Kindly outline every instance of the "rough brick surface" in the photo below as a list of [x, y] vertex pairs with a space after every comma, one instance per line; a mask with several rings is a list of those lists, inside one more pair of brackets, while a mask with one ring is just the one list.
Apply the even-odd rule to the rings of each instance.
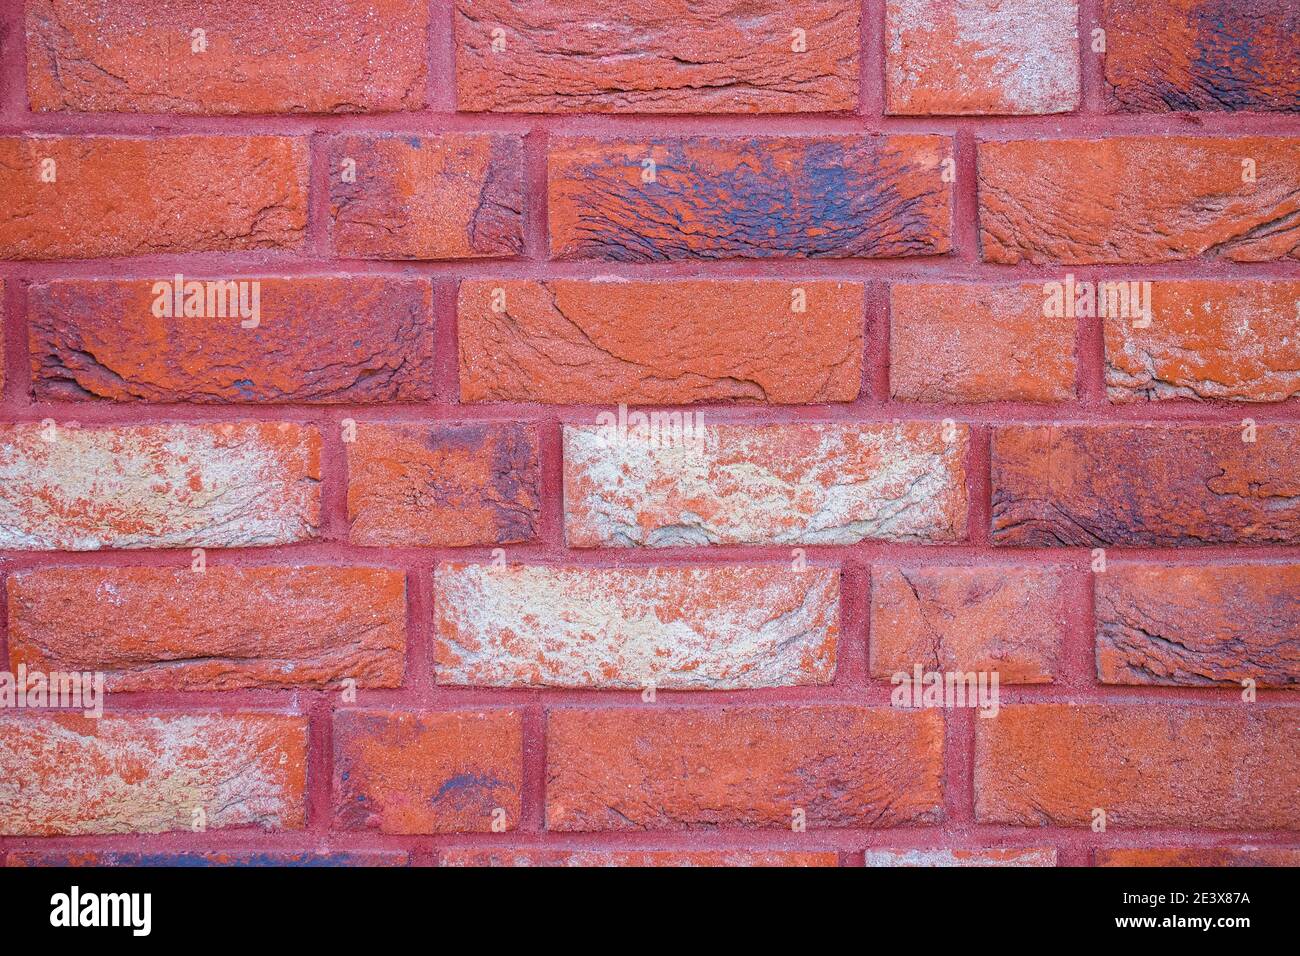
[[333, 852], [257, 851], [162, 852], [84, 851], [62, 852], [21, 851], [8, 854], [4, 866], [43, 867], [95, 867], [112, 866], [135, 867], [273, 867], [309, 868], [354, 866], [365, 867], [382, 867], [405, 866], [409, 864], [409, 855], [404, 851], [374, 850]]
[[1146, 425], [1142, 424], [1001, 426], [994, 429], [992, 441], [992, 531], [994, 543], [1008, 545], [1124, 545], [1183, 546], [1216, 543], [1300, 543], [1300, 458], [1295, 454], [1300, 428], [1290, 424], [1258, 424], [1253, 442], [1244, 441], [1249, 429], [1231, 425]]
[[928, 671], [997, 672], [1000, 683], [1042, 683], [1052, 681], [1066, 628], [1060, 569], [1027, 566], [937, 567], [904, 567], [877, 565], [872, 568], [870, 650], [872, 675], [885, 680], [900, 671], [911, 676], [916, 664]]
[[969, 429], [955, 425], [947, 442], [939, 424], [900, 424], [775, 425], [769, 426], [705, 425], [702, 441], [654, 442], [609, 426], [568, 426], [564, 431], [566, 534], [570, 547], [608, 547], [725, 544], [847, 544], [871, 538], [899, 541], [954, 541], [966, 534], [965, 460]]
[[265, 829], [295, 829], [303, 827], [307, 737], [307, 720], [290, 716], [185, 714], [108, 717], [99, 720], [67, 715], [0, 718], [0, 834], [38, 836], [66, 834], [150, 833], [190, 829], [201, 809], [208, 829], [255, 826]]
[[[0, 137], [0, 194], [6, 197], [0, 209], [0, 259], [76, 259], [146, 255], [173, 252], [215, 252], [260, 249], [289, 249], [301, 246], [306, 224], [308, 151], [305, 139], [277, 136], [182, 136], [154, 138], [95, 136]], [[54, 181], [41, 180], [47, 170]]]
[[[511, 256], [522, 250], [522, 143], [518, 136], [448, 133], [436, 136], [350, 135], [333, 138], [330, 148], [330, 208], [335, 249], [339, 257], [365, 259], [457, 259]], [[353, 182], [342, 178], [351, 168], [355, 164]]]
[[873, 827], [934, 822], [942, 817], [942, 717], [934, 711], [905, 711], [847, 706], [800, 707], [652, 708], [644, 710], [553, 709], [548, 716], [547, 823], [550, 830], [673, 830], [727, 826], [790, 828], [794, 810], [803, 809], [808, 828]]
[[8, 578], [9, 647], [12, 666], [24, 664], [31, 670], [104, 672], [107, 691], [184, 690], [224, 690], [245, 687], [331, 686], [350, 678], [360, 687], [395, 687], [401, 684], [405, 659], [405, 581], [402, 573], [372, 568], [294, 567], [227, 567], [211, 565], [202, 573], [172, 568], [53, 568], [12, 574]]
[[320, 436], [314, 428], [286, 422], [178, 424], [107, 427], [69, 427], [36, 423], [0, 426], [0, 549], [88, 551], [102, 548], [233, 547], [274, 545], [309, 539], [317, 534], [320, 506]]
[[829, 683], [835, 673], [839, 614], [839, 573], [827, 568], [694, 566], [677, 568], [568, 568], [441, 564], [435, 577], [436, 637], [434, 648], [438, 683], [477, 686], [545, 686], [613, 688], [730, 689]]
[[724, 867], [824, 867], [837, 865], [836, 853], [830, 852], [772, 851], [764, 852], [720, 850], [714, 851], [616, 851], [514, 850], [451, 850], [440, 853], [440, 865], [460, 867]]
[[369, 546], [453, 546], [523, 542], [534, 537], [539, 516], [537, 435], [533, 428], [514, 423], [430, 424], [363, 424], [358, 425], [355, 440], [347, 445], [349, 479], [347, 501], [352, 543]]
[[1017, 849], [951, 850], [866, 850], [865, 861], [868, 867], [1048, 867], [1056, 865], [1056, 850], [1049, 848]]
[[388, 833], [489, 832], [497, 819], [506, 831], [519, 827], [522, 778], [522, 721], [518, 712], [504, 711], [418, 713], [349, 710], [337, 713], [334, 719], [334, 785], [337, 825], [349, 829], [375, 829]]
[[[236, 293], [248, 307], [242, 312], [225, 308], [225, 318], [207, 312], [207, 285], [183, 293], [198, 315], [157, 315], [159, 301], [174, 297], [175, 277], [156, 280], [59, 280], [29, 289], [33, 395], [40, 400], [110, 399], [117, 401], [212, 403], [358, 403], [420, 401], [433, 399], [434, 355], [431, 284], [426, 280], [368, 277], [239, 278], [256, 286], [257, 316], [248, 319], [255, 293], [251, 284]], [[213, 302], [230, 304], [229, 286], [214, 291]]]
[[[1283, 136], [1195, 137], [1115, 136], [1101, 139], [988, 141], [979, 143], [978, 177], [980, 241], [984, 259], [994, 263], [1079, 264], [1157, 263], [1201, 258], [1253, 263], [1300, 258], [1300, 138]], [[1245, 159], [1254, 163], [1255, 180], [1246, 183]]]
[[1113, 564], [1095, 580], [1098, 676], [1104, 683], [1201, 686], [1219, 683], [1237, 684], [1249, 678], [1261, 687], [1294, 687], [1300, 684], [1300, 564], [1221, 564], [1196, 565]]
[[976, 721], [976, 812], [979, 822], [1032, 826], [1091, 826], [1096, 807], [1106, 811], [1108, 827], [1200, 827], [1220, 829], [1294, 829], [1300, 826], [1300, 808], [1293, 798], [1300, 784], [1300, 756], [1293, 745], [1300, 728], [1300, 711], [1290, 708], [1249, 709], [1236, 706], [1034, 704], [1003, 707], [996, 717]]
[[[298, 0], [291, 9], [231, 0], [161, 4], [148, 0], [33, 0], [27, 6], [28, 93], [33, 109], [141, 112], [218, 113], [352, 112], [419, 108], [423, 103], [426, 72], [424, 58], [427, 5], [419, 0]], [[206, 42], [198, 51], [191, 31], [202, 28]]]
[[863, 288], [860, 283], [816, 281], [539, 281], [475, 280], [461, 283], [458, 301], [461, 400], [569, 403], [681, 404], [726, 401], [790, 404], [852, 401], [861, 387], [863, 344]]
[[1064, 112], [1074, 109], [1079, 103], [1079, 73], [1077, 31], [1077, 4], [1072, 0], [886, 0], [886, 55], [887, 111], [896, 114], [1031, 114]]
[[[794, 10], [780, 0], [707, 0], [703, 2], [634, 0], [620, 7], [616, 18], [600, 0], [555, 0], [545, 3], [511, 3], [506, 0], [457, 0], [455, 17], [458, 106], [461, 110], [551, 113], [787, 113], [854, 109], [858, 91], [858, 4], [847, 0], [809, 0]], [[804, 30], [804, 51], [796, 52], [793, 28]], [[495, 29], [504, 48], [492, 49]]]
[[1133, 318], [1109, 317], [1105, 319], [1105, 381], [1110, 401], [1121, 403], [1185, 398], [1277, 403], [1300, 393], [1300, 281], [1153, 281], [1151, 286], [1151, 325], [1135, 327]]
[[559, 259], [600, 259], [626, 262], [742, 258], [887, 258], [944, 254], [950, 250], [951, 186], [943, 181], [941, 165], [951, 154], [951, 140], [936, 135], [718, 138], [661, 138], [646, 142], [571, 138], [553, 139], [549, 154], [548, 205], [551, 255]]
[[1300, 9], [1291, 3], [1259, 0], [1103, 0], [1102, 23], [1108, 40], [1103, 69], [1110, 109], [1122, 112], [1204, 111], [1300, 111], [1300, 52], [1295, 41], [1300, 32]]
[[1099, 848], [1094, 855], [1097, 866], [1137, 867], [1243, 867], [1260, 866], [1291, 867], [1300, 866], [1300, 848], [1262, 847], [1206, 847], [1202, 848]]

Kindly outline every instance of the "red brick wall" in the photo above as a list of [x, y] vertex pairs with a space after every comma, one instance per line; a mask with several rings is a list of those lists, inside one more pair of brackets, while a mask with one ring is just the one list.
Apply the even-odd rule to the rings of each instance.
[[[0, 648], [10, 671], [101, 671], [107, 680], [104, 718], [37, 708], [0, 713], [0, 854], [10, 862], [265, 862], [383, 864], [1297, 864], [1300, 856], [1300, 103], [1300, 13], [1272, 0], [630, 0], [316, 0], [284, 5], [226, 0], [11, 0], [0, 15], [0, 273], [4, 363], [0, 423]], [[998, 673], [1000, 712], [892, 706], [891, 675], [914, 669]], [[154, 281], [259, 281], [259, 315], [157, 314]], [[706, 441], [682, 448], [611, 441], [598, 422], [617, 405], [702, 414]], [[1149, 282], [1152, 319], [1043, 311], [1049, 283]]]

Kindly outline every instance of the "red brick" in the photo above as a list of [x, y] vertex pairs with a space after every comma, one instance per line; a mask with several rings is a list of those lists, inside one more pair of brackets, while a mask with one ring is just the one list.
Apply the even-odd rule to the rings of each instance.
[[306, 276], [290, 278], [224, 278], [216, 281], [257, 282], [257, 326], [245, 329], [241, 312], [226, 309], [228, 318], [208, 314], [204, 289], [204, 316], [156, 317], [154, 303], [170, 296], [174, 280], [59, 280], [33, 286], [28, 293], [33, 396], [39, 400], [110, 399], [116, 401], [211, 403], [349, 403], [430, 401], [434, 396], [434, 339], [431, 283], [420, 278]]
[[1068, 401], [1074, 397], [1077, 367], [1074, 318], [1043, 316], [1043, 284], [981, 285], [933, 283], [929, 284], [899, 284], [891, 286], [890, 381], [892, 398], [907, 401], [955, 403], [1010, 401], [1049, 403]]
[[14, 573], [8, 577], [9, 650], [13, 667], [23, 664], [30, 670], [103, 672], [108, 691], [225, 690], [248, 687], [334, 686], [348, 678], [361, 687], [395, 687], [401, 685], [405, 656], [405, 575], [377, 568], [323, 567], [229, 567], [212, 565], [202, 573], [166, 567], [55, 568]]
[[488, 832], [497, 820], [507, 831], [518, 828], [522, 779], [522, 718], [514, 711], [416, 713], [370, 710], [336, 712], [334, 719], [334, 788], [337, 825], [349, 829], [377, 829], [385, 833]]
[[[1155, 263], [1203, 258], [1258, 262], [1300, 258], [1300, 233], [1293, 221], [1300, 211], [1300, 137], [1263, 136], [1203, 137], [1146, 135], [1100, 139], [1028, 140], [980, 143], [978, 164], [979, 224], [983, 258], [994, 263], [1081, 264]], [[1244, 160], [1254, 161], [1256, 181], [1245, 182]]]
[[[553, 139], [549, 155], [548, 209], [551, 253], [557, 259], [600, 259], [633, 262], [741, 258], [887, 258], [944, 254], [950, 250], [951, 185], [942, 181], [942, 162], [952, 155], [949, 138], [923, 135], [842, 136], [662, 137], [645, 142], [570, 138]], [[646, 160], [655, 162], [654, 183], [644, 182]]]
[[1095, 425], [1015, 425], [995, 427], [992, 440], [992, 534], [996, 545], [1073, 545], [1184, 546], [1202, 544], [1292, 544], [1300, 542], [1300, 459], [1295, 455], [1300, 427], [1288, 424], [1259, 424], [1252, 444], [1242, 440], [1247, 430], [1237, 425], [1151, 425], [1103, 424]]
[[[92, 136], [0, 137], [0, 194], [6, 197], [0, 212], [0, 259], [76, 259], [190, 252], [214, 252], [301, 247], [306, 223], [308, 150], [306, 139], [274, 136], [178, 136], [151, 138]], [[42, 182], [44, 160], [54, 161], [55, 182]]]
[[458, 308], [461, 400], [586, 404], [600, 402], [636, 404], [735, 401], [779, 404], [853, 401], [859, 394], [862, 372], [864, 307], [861, 283], [820, 281], [467, 280], [460, 285]]
[[865, 862], [868, 867], [1051, 867], [1056, 865], [1056, 850], [1052, 848], [967, 849], [896, 849], [866, 850]]
[[1101, 24], [1106, 31], [1105, 80], [1109, 110], [1122, 112], [1209, 111], [1300, 111], [1300, 53], [1295, 42], [1300, 33], [1300, 10], [1294, 3], [1259, 0], [1103, 0]]
[[134, 714], [96, 720], [80, 716], [0, 717], [0, 833], [24, 836], [75, 834], [150, 833], [191, 829], [201, 809], [207, 830], [253, 826], [265, 829], [300, 829], [304, 824], [304, 790], [306, 773], [307, 719], [269, 714]]
[[[32, 0], [27, 5], [28, 94], [33, 110], [177, 113], [315, 113], [418, 109], [424, 104], [427, 5], [419, 0], [298, 0], [290, 9], [232, 0], [207, 0], [198, 4], [159, 4], [151, 0]], [[206, 50], [195, 53], [191, 33], [196, 27], [205, 30]]]
[[956, 541], [966, 536], [965, 461], [969, 428], [955, 425], [948, 442], [939, 423], [780, 424], [776, 425], [705, 425], [700, 440], [681, 432], [667, 441], [644, 438], [633, 428], [621, 435], [613, 425], [567, 426], [564, 430], [564, 494], [567, 542], [571, 547], [700, 545], [705, 544], [848, 544], [871, 538], [898, 541]]
[[1032, 826], [1091, 826], [1094, 808], [1104, 809], [1109, 828], [1139, 827], [1241, 829], [1298, 828], [1300, 809], [1294, 798], [1300, 783], [1300, 755], [1294, 745], [1300, 729], [1300, 711], [1293, 709], [1231, 706], [1079, 705], [1055, 704], [1004, 706], [995, 718], [976, 720], [976, 814], [979, 822]]
[[829, 683], [835, 674], [839, 625], [839, 573], [833, 568], [809, 567], [797, 572], [786, 566], [705, 566], [650, 568], [613, 568], [475, 565], [442, 563], [435, 576], [436, 629], [434, 655], [438, 683], [469, 686], [706, 689], [754, 688]]
[[[805, 0], [794, 13], [782, 0], [724, 0], [703, 4], [681, 0], [631, 0], [610, 18], [608, 5], [597, 0], [550, 0], [546, 3], [521, 4], [500, 0], [457, 0], [455, 16], [458, 104], [460, 110], [546, 113], [783, 113], [852, 110], [858, 105], [858, 4], [849, 0]], [[794, 52], [794, 28], [805, 30], [805, 52]], [[504, 30], [505, 50], [492, 51], [493, 32]]]
[[1133, 318], [1107, 317], [1105, 321], [1105, 380], [1110, 401], [1120, 403], [1181, 398], [1263, 402], [1282, 401], [1300, 394], [1300, 281], [1190, 281], [1158, 280], [1151, 283], [1151, 325], [1135, 328]]
[[440, 865], [454, 867], [791, 867], [833, 867], [838, 865], [836, 852], [788, 851], [706, 850], [688, 851], [664, 850], [640, 851], [513, 849], [452, 849], [440, 853]]
[[556, 831], [684, 829], [727, 827], [791, 828], [794, 810], [803, 810], [808, 828], [878, 827], [935, 822], [942, 818], [943, 718], [938, 712], [840, 706], [676, 708], [657, 705], [635, 710], [565, 709], [549, 711], [547, 740], [547, 828]]
[[[342, 258], [377, 259], [460, 259], [517, 255], [523, 249], [522, 140], [518, 136], [452, 132], [434, 136], [346, 135], [333, 138], [330, 147], [330, 193], [333, 240], [336, 252]], [[355, 182], [342, 179], [347, 159], [355, 162]]]
[[1288, 867], [1300, 867], [1300, 848], [1270, 847], [1205, 847], [1201, 848], [1100, 848], [1095, 851], [1095, 862], [1098, 866], [1121, 867], [1249, 867], [1255, 866]]
[[1239, 685], [1246, 678], [1263, 687], [1300, 687], [1300, 564], [1218, 564], [1173, 566], [1113, 563], [1095, 578], [1097, 669], [1101, 682], [1115, 684], [1202, 686], [1223, 683]]
[[303, 867], [400, 867], [410, 865], [409, 853], [398, 850], [331, 851], [262, 851], [258, 850], [154, 852], [79, 850], [75, 851], [19, 851], [8, 854], [4, 866], [41, 867]]
[[355, 441], [347, 444], [349, 481], [347, 500], [351, 543], [367, 546], [451, 546], [517, 543], [534, 538], [539, 518], [538, 438], [534, 426], [512, 423], [447, 424], [441, 422], [400, 424], [360, 423]]
[[320, 434], [312, 427], [284, 422], [239, 422], [88, 427], [44, 426], [39, 423], [0, 425], [0, 549], [85, 551], [103, 548], [238, 547], [284, 544], [317, 536], [320, 510]]
[[886, 0], [886, 90], [888, 114], [1039, 114], [1071, 111], [1079, 106], [1079, 53], [1077, 29], [1078, 9], [1074, 0]]
[[927, 671], [997, 672], [1000, 683], [1044, 683], [1053, 681], [1066, 628], [1061, 570], [1049, 567], [992, 565], [970, 567], [874, 565], [872, 570], [870, 647], [871, 675], [884, 680], [901, 671], [911, 676], [917, 664]]

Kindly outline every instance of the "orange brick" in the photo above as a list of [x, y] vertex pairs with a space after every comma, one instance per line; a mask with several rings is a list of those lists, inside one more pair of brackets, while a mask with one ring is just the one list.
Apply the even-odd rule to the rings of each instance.
[[764, 867], [837, 867], [837, 854], [833, 852], [720, 850], [698, 851], [682, 851], [666, 850], [640, 851], [509, 849], [454, 849], [440, 853], [440, 865], [455, 867]]
[[1272, 847], [1205, 847], [1201, 848], [1100, 848], [1095, 851], [1095, 862], [1097, 866], [1120, 867], [1256, 867], [1260, 866], [1283, 867], [1300, 867], [1300, 848]]

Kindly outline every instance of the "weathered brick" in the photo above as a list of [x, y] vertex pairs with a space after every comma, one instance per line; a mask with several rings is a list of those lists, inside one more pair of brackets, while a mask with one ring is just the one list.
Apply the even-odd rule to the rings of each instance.
[[630, 428], [624, 435], [614, 425], [568, 426], [564, 429], [564, 493], [567, 541], [573, 547], [727, 544], [846, 544], [868, 539], [903, 541], [955, 541], [966, 536], [965, 457], [970, 434], [967, 426], [955, 426], [946, 442], [940, 423], [837, 423], [768, 425], [708, 425], [699, 434], [656, 441]]
[[1151, 282], [1151, 324], [1135, 327], [1133, 318], [1109, 316], [1105, 321], [1105, 380], [1110, 401], [1120, 403], [1177, 398], [1218, 399], [1248, 402], [1277, 402], [1300, 394], [1300, 281], [1196, 281], [1158, 280]]
[[1262, 687], [1300, 687], [1300, 564], [1217, 564], [1173, 566], [1113, 563], [1094, 579], [1098, 676], [1105, 684], [1182, 685], [1239, 684], [1249, 678]]
[[931, 283], [923, 284], [896, 284], [891, 287], [890, 384], [892, 397], [903, 401], [976, 403], [1002, 401], [1049, 403], [1068, 401], [1074, 397], [1077, 368], [1074, 318], [1043, 316], [1043, 284], [987, 285]]
[[334, 714], [334, 788], [337, 825], [349, 829], [377, 829], [385, 833], [488, 832], [497, 820], [507, 831], [518, 828], [522, 779], [522, 718], [516, 711], [412, 713], [407, 712], [351, 710]]
[[886, 111], [892, 114], [1037, 114], [1067, 112], [1079, 105], [1079, 53], [1077, 31], [1078, 9], [1075, 0], [886, 0]]
[[779, 404], [853, 401], [861, 390], [864, 314], [863, 287], [859, 282], [783, 281], [469, 280], [461, 283], [458, 304], [461, 400], [584, 404], [600, 402], [636, 404], [737, 401]]
[[355, 441], [347, 444], [349, 482], [347, 499], [351, 543], [368, 546], [450, 546], [516, 543], [534, 538], [539, 518], [538, 438], [534, 426], [512, 423], [439, 423], [359, 423]]
[[1098, 848], [1095, 852], [1095, 862], [1097, 866], [1120, 867], [1293, 867], [1300, 866], [1300, 847], [1241, 847], [1161, 848]]
[[1098, 425], [1012, 425], [995, 427], [992, 440], [992, 535], [996, 545], [1087, 545], [1178, 546], [1219, 543], [1295, 543], [1300, 541], [1300, 460], [1294, 452], [1300, 439], [1300, 425], [1259, 424], [1253, 442], [1244, 441], [1249, 429], [1234, 425]]
[[320, 434], [312, 427], [284, 422], [242, 422], [236, 423], [134, 425], [110, 427], [66, 427], [36, 423], [0, 425], [0, 549], [84, 551], [103, 548], [238, 547], [280, 544], [313, 538], [317, 533], [320, 509]]
[[[303, 276], [291, 278], [187, 279], [187, 284], [210, 281], [258, 283], [244, 287], [244, 304], [258, 303], [254, 319], [227, 307], [223, 318], [209, 312], [206, 287], [193, 288], [196, 316], [155, 315], [155, 305], [165, 299], [174, 305], [173, 280], [60, 280], [32, 286], [29, 291], [32, 391], [37, 400], [109, 399], [119, 401], [210, 403], [350, 403], [428, 401], [434, 397], [434, 338], [431, 282], [420, 278]], [[228, 305], [229, 286], [213, 291], [213, 306]]]
[[547, 827], [557, 831], [681, 829], [726, 827], [790, 828], [795, 810], [803, 810], [808, 828], [876, 827], [934, 822], [942, 817], [943, 718], [938, 712], [842, 706], [609, 709], [559, 709], [548, 712]]
[[842, 136], [663, 137], [647, 142], [568, 138], [553, 139], [549, 155], [548, 209], [551, 253], [557, 259], [602, 259], [631, 262], [742, 258], [883, 258], [944, 254], [950, 250], [951, 184], [943, 182], [943, 161], [951, 157], [951, 139], [929, 135]]
[[1045, 683], [1053, 680], [1066, 627], [1060, 569], [1048, 567], [990, 565], [971, 567], [874, 565], [871, 577], [870, 659], [872, 676], [887, 679], [899, 672], [911, 675], [916, 664], [928, 671], [997, 672], [1000, 683]]
[[1052, 848], [995, 848], [970, 850], [964, 849], [867, 849], [865, 856], [865, 864], [870, 867], [1051, 867], [1056, 865], [1056, 851]]
[[720, 689], [768, 687], [830, 683], [835, 673], [839, 624], [839, 573], [834, 568], [811, 567], [796, 572], [787, 566], [622, 568], [471, 565], [440, 563], [435, 578], [436, 631], [434, 653], [437, 683], [476, 686]]
[[[76, 259], [190, 252], [208, 252], [296, 248], [302, 244], [306, 224], [308, 147], [305, 139], [276, 136], [173, 136], [153, 138], [94, 136], [0, 137], [0, 194], [6, 197], [0, 209], [0, 259]], [[44, 174], [53, 174], [54, 181], [43, 181]]]
[[1105, 810], [1108, 827], [1176, 827], [1234, 829], [1300, 828], [1300, 808], [1294, 798], [1300, 783], [1300, 755], [1294, 746], [1300, 729], [1300, 711], [1288, 708], [1245, 708], [1238, 706], [1071, 705], [1052, 704], [1004, 706], [996, 717], [976, 721], [976, 812], [979, 822], [1032, 826], [1090, 826], [1096, 807]]
[[158, 832], [190, 829], [202, 809], [207, 830], [246, 826], [268, 829], [297, 829], [303, 827], [307, 740], [306, 718], [275, 715], [135, 714], [98, 719], [67, 715], [0, 718], [0, 833], [24, 836]]
[[984, 260], [997, 263], [1080, 264], [1154, 263], [1202, 258], [1254, 263], [1300, 257], [1300, 137], [1268, 136], [1204, 137], [1146, 135], [1095, 139], [988, 141], [979, 143], [978, 180], [980, 238]]
[[454, 849], [440, 853], [440, 866], [459, 867], [765, 867], [837, 867], [836, 852], [794, 851], [701, 850], [662, 850], [640, 851], [517, 849]]
[[1300, 8], [1292, 3], [1263, 0], [1103, 0], [1101, 23], [1106, 32], [1105, 79], [1109, 110], [1123, 112], [1206, 111], [1300, 111], [1300, 50], [1295, 42], [1300, 33]]
[[[453, 132], [436, 135], [344, 135], [333, 138], [330, 147], [330, 188], [332, 232], [336, 253], [341, 257], [367, 259], [459, 259], [517, 255], [523, 248], [522, 140], [519, 136]], [[355, 180], [345, 182], [344, 175], [352, 171], [351, 163], [355, 164]]]
[[[27, 6], [28, 95], [33, 110], [231, 114], [236, 113], [313, 113], [417, 109], [424, 104], [427, 4], [418, 0], [297, 0], [291, 8], [229, 0], [205, 0], [201, 3], [161, 4], [148, 0], [31, 0]], [[205, 45], [196, 51], [194, 29], [203, 29]]]
[[10, 654], [13, 665], [25, 664], [29, 670], [103, 672], [108, 691], [187, 690], [224, 690], [247, 687], [327, 686], [351, 678], [361, 687], [396, 687], [402, 683], [405, 648], [405, 574], [374, 568], [326, 567], [232, 567], [212, 565], [202, 573], [166, 567], [56, 568], [12, 573], [7, 580]]
[[272, 850], [153, 852], [78, 850], [74, 851], [18, 851], [9, 853], [4, 865], [26, 867], [285, 867], [301, 868], [336, 867], [398, 867], [410, 865], [408, 852], [397, 850], [334, 851], [276, 851]]

